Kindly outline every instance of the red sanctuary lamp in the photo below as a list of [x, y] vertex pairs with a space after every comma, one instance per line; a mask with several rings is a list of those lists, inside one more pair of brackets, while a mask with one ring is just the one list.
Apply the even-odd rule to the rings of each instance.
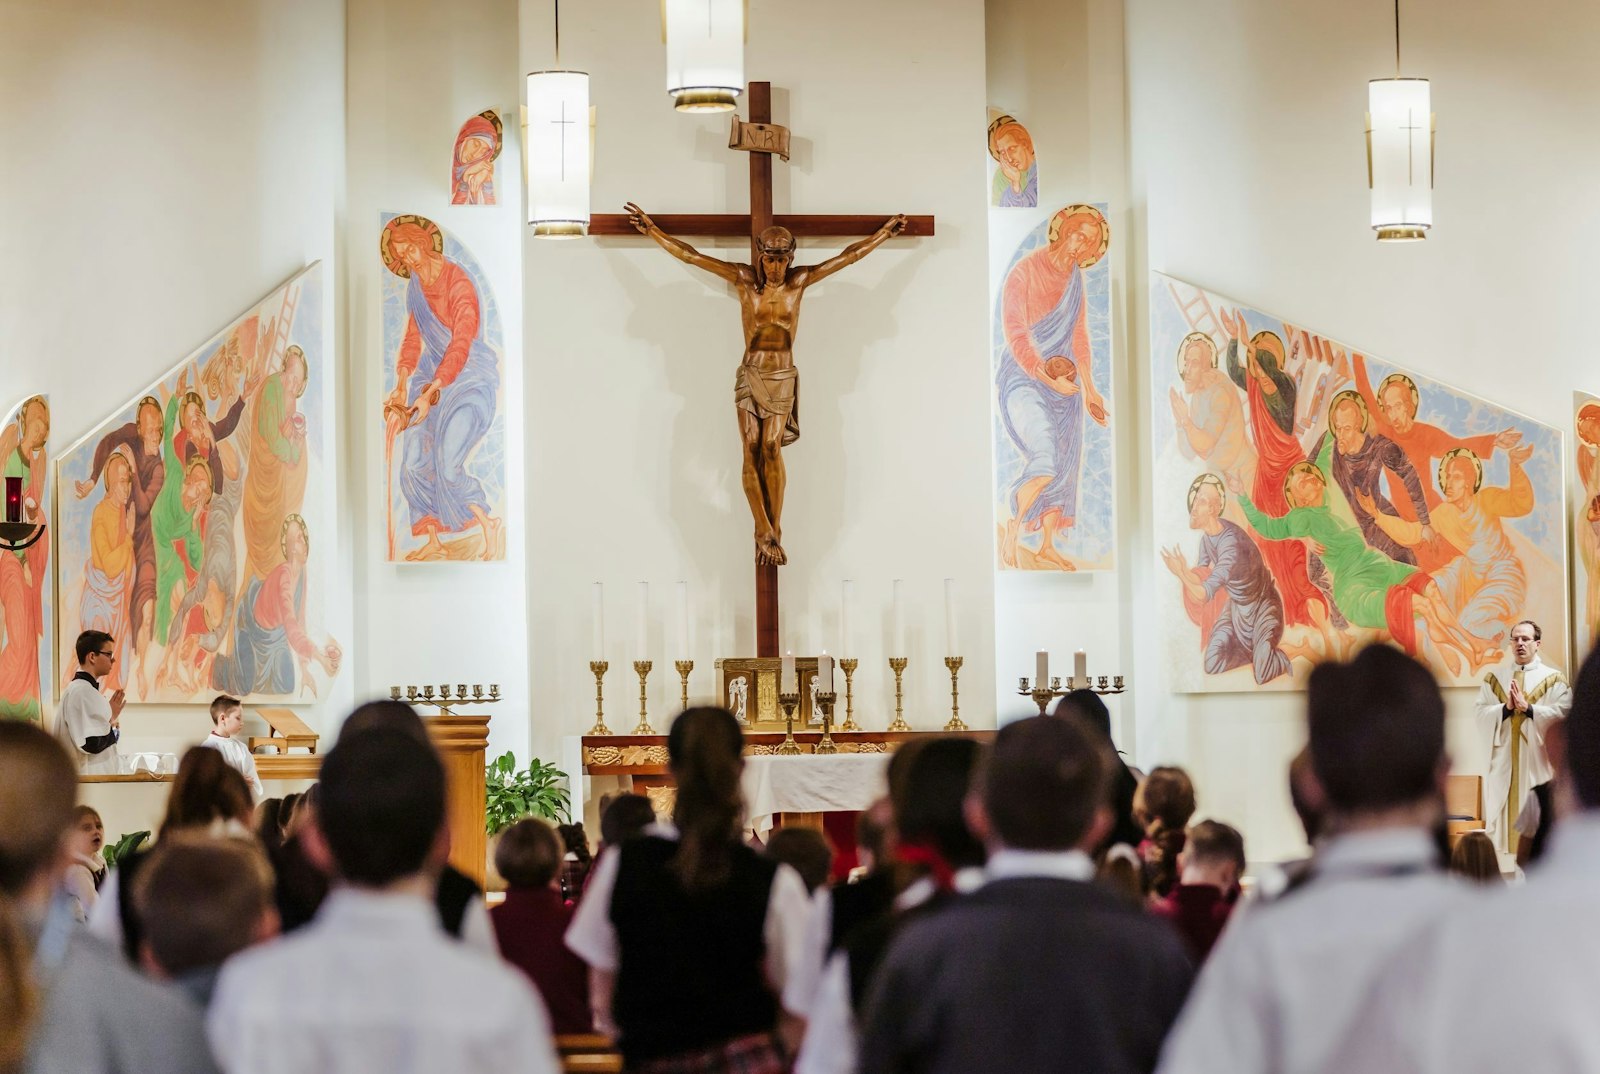
[[21, 551], [36, 543], [45, 532], [45, 526], [42, 522], [34, 523], [23, 521], [23, 479], [19, 476], [5, 476], [4, 522], [0, 522], [0, 549], [11, 551]]
[[22, 496], [23, 484], [21, 476], [6, 476], [5, 481], [5, 509], [4, 520], [9, 523], [17, 523], [22, 521]]

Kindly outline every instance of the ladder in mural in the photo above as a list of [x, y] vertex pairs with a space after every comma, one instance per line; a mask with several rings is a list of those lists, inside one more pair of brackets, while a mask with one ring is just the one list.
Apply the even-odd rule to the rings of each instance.
[[268, 330], [271, 334], [271, 340], [268, 346], [264, 367], [269, 371], [281, 370], [283, 356], [286, 351], [294, 314], [300, 295], [300, 284], [295, 284], [286, 288], [283, 303], [278, 316]]
[[1179, 292], [1175, 281], [1168, 280], [1167, 285], [1172, 295], [1174, 303], [1179, 309], [1190, 327], [1190, 331], [1201, 331], [1216, 339], [1224, 336], [1224, 331], [1220, 321], [1212, 309], [1204, 290], [1199, 288], [1194, 288], [1194, 298], [1189, 302], [1184, 302]]

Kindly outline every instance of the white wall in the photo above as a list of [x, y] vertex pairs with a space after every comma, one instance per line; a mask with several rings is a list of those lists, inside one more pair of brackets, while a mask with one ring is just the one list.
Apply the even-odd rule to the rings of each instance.
[[[934, 213], [937, 237], [893, 242], [808, 295], [795, 352], [801, 375], [802, 439], [785, 451], [790, 481], [783, 522], [790, 565], [782, 570], [782, 638], [798, 652], [835, 649], [841, 578], [856, 581], [857, 715], [869, 727], [884, 727], [892, 715], [892, 677], [886, 667], [891, 579], [904, 578], [908, 611], [907, 717], [927, 730], [948, 719], [949, 678], [944, 666], [942, 579], [955, 578], [963, 622], [963, 717], [980, 727], [994, 720], [985, 275], [983, 9], [976, 0], [783, 3], [759, 0], [751, 5], [746, 77], [773, 82], [775, 120], [793, 128], [793, 160], [774, 163], [778, 211]], [[625, 731], [637, 717], [634, 630], [636, 581], [652, 581], [651, 710], [657, 730], [665, 730], [678, 691], [669, 651], [672, 583], [687, 579], [693, 595], [693, 694], [709, 696], [716, 657], [754, 654], [752, 527], [741, 490], [732, 386], [741, 348], [737, 307], [727, 287], [682, 265], [642, 238], [550, 242], [525, 240], [531, 669], [535, 752], [554, 757], [560, 735], [579, 733], [593, 723], [589, 585], [607, 583], [608, 724]], [[616, 212], [630, 199], [655, 212], [745, 211], [747, 161], [726, 148], [728, 118], [679, 115], [669, 107], [657, 10], [562, 6], [562, 66], [589, 70], [598, 119], [593, 192], [594, 210]], [[553, 67], [549, 3], [522, 0], [523, 69]], [[817, 261], [838, 248], [803, 241], [800, 262]], [[717, 255], [745, 260], [749, 243], [729, 241]]]
[[[366, 658], [352, 676], [357, 697], [386, 696], [393, 685], [498, 683], [506, 700], [491, 710], [490, 751], [512, 750], [525, 762], [528, 752], [527, 639], [522, 421], [521, 161], [515, 0], [465, 0], [447, 5], [421, 0], [348, 0], [348, 213], [344, 221], [346, 282], [350, 316], [348, 355], [350, 386], [345, 408], [352, 514], [368, 522], [355, 535], [355, 632]], [[506, 559], [497, 563], [391, 564], [384, 559], [382, 401], [394, 385], [382, 382], [381, 287], [387, 272], [378, 253], [380, 218], [383, 212], [421, 213], [461, 240], [484, 268], [499, 304], [503, 328], [507, 453]], [[492, 106], [502, 114], [507, 139], [496, 171], [497, 206], [450, 206], [451, 151], [460, 125], [469, 117]]]
[[[1592, 50], [1600, 35], [1600, 8], [1573, 0], [1528, 8], [1501, 0], [1475, 5], [1419, 0], [1404, 4], [1404, 73], [1430, 77], [1438, 126], [1434, 232], [1425, 243], [1379, 247], [1368, 228], [1363, 137], [1367, 79], [1394, 73], [1390, 8], [1294, 0], [1128, 0], [1127, 53], [1133, 208], [1144, 256], [1128, 272], [1134, 295], [1127, 326], [1141, 369], [1147, 344], [1148, 271], [1159, 270], [1219, 291], [1562, 428], [1570, 416], [1570, 391], [1600, 380], [1588, 318], [1596, 277], [1589, 253], [1600, 239], [1600, 211], [1593, 194], [1600, 144], [1584, 136], [1600, 104]], [[1170, 759], [1190, 766], [1202, 797], [1202, 811], [1242, 825], [1253, 860], [1284, 857], [1302, 845], [1283, 784], [1284, 765], [1304, 741], [1300, 697], [1293, 695], [1168, 695], [1161, 666], [1137, 652], [1139, 759], [1146, 764]], [[1470, 724], [1470, 690], [1451, 695], [1450, 745], [1460, 771], [1482, 771], [1487, 751]], [[1135, 527], [1128, 531], [1136, 636], [1158, 578], [1150, 537]], [[1149, 384], [1141, 383], [1137, 415], [1149, 413]], [[1149, 437], [1140, 435], [1141, 468], [1149, 472]]]
[[[329, 347], [339, 340], [336, 264], [344, 169], [344, 25], [342, 5], [321, 0], [239, 0], [227, 4], [174, 0], [129, 5], [101, 0], [70, 5], [2, 1], [0, 21], [0, 223], [12, 253], [0, 265], [0, 398], [48, 392], [53, 407], [51, 454], [68, 446], [264, 294], [311, 261], [324, 261]], [[131, 706], [124, 719], [125, 749], [177, 750], [205, 736], [210, 726], [203, 707]], [[328, 698], [304, 709], [315, 726], [348, 707], [353, 675], [349, 664]], [[349, 599], [328, 599], [329, 629], [352, 653]], [[338, 576], [349, 576], [350, 519], [340, 518]]]

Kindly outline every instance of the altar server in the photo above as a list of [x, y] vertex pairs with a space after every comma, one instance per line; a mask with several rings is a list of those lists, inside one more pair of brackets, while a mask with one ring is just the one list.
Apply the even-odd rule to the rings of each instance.
[[218, 695], [209, 706], [214, 729], [200, 745], [219, 751], [228, 764], [243, 775], [250, 787], [254, 801], [259, 803], [265, 796], [254, 758], [245, 741], [241, 740], [243, 721], [242, 705], [239, 699], [228, 695]]
[[1600, 650], [1591, 653], [1578, 676], [1570, 717], [1551, 724], [1544, 738], [1556, 771], [1555, 796], [1560, 818], [1546, 854], [1525, 885], [1477, 900], [1392, 952], [1380, 986], [1371, 993], [1332, 1070], [1354, 1074], [1380, 1070], [1387, 1074], [1487, 1074], [1505, 1071], [1600, 1071], [1600, 1020], [1595, 1019], [1595, 967], [1600, 964], [1600, 931], [1594, 927], [1595, 907], [1600, 904]]
[[1352, 1021], [1394, 947], [1472, 894], [1444, 873], [1433, 831], [1443, 820], [1443, 789], [1449, 766], [1444, 750], [1444, 703], [1434, 677], [1425, 667], [1390, 646], [1372, 645], [1347, 664], [1326, 663], [1313, 670], [1307, 689], [1309, 744], [1313, 772], [1326, 797], [1325, 824], [1307, 873], [1283, 895], [1238, 917], [1216, 945], [1163, 1052], [1159, 1074], [1321, 1073], [1352, 1027]]
[[1533, 831], [1519, 833], [1517, 826], [1530, 793], [1540, 803], [1540, 811], [1529, 811], [1530, 819], [1549, 813], [1548, 788], [1553, 772], [1544, 742], [1552, 724], [1565, 717], [1571, 706], [1571, 694], [1564, 676], [1539, 657], [1543, 632], [1535, 622], [1523, 619], [1511, 631], [1512, 661], [1486, 674], [1476, 699], [1479, 723], [1491, 745], [1490, 766], [1483, 790], [1487, 830], [1502, 853], [1515, 856], [1522, 835], [1533, 836]]
[[81, 668], [63, 690], [57, 713], [57, 735], [66, 746], [83, 774], [119, 774], [120, 714], [124, 705], [124, 692], [119, 689], [108, 697], [102, 694], [100, 681], [110, 673], [116, 659], [115, 639], [105, 632], [91, 630], [80, 633], [74, 649]]

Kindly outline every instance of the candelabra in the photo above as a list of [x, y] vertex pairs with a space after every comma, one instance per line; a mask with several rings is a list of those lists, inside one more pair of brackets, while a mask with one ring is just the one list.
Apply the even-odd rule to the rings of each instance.
[[680, 677], [681, 689], [681, 708], [686, 711], [689, 706], [688, 683], [689, 675], [695, 666], [693, 660], [676, 660], [674, 666]]
[[633, 661], [633, 668], [639, 677], [640, 685], [640, 709], [639, 722], [630, 734], [637, 735], [653, 736], [655, 732], [649, 722], [647, 710], [647, 689], [646, 685], [648, 676], [653, 667], [653, 662], [648, 660]]
[[1027, 676], [1019, 677], [1018, 695], [1032, 697], [1041, 715], [1046, 713], [1050, 701], [1078, 689], [1088, 689], [1102, 696], [1122, 694], [1126, 689], [1124, 675], [1099, 676], [1097, 685], [1095, 677], [1086, 675], [1081, 684], [1076, 677], [1068, 678], [1065, 690], [1059, 677], [1053, 677], [1048, 688], [1040, 684], [1031, 685]]
[[[471, 703], [475, 705], [497, 703], [502, 700], [498, 684], [490, 684], [488, 697], [484, 696], [484, 687], [480, 684], [473, 685], [470, 696], [467, 684], [456, 684], [453, 695], [450, 684], [440, 684], [436, 698], [434, 685], [425, 685], [420, 688], [414, 685], [404, 687], [405, 700], [414, 705], [424, 704], [438, 706], [438, 716], [452, 716], [451, 706]], [[402, 686], [390, 686], [390, 698], [397, 701], [402, 699]]]
[[952, 716], [943, 729], [948, 732], [955, 732], [968, 730], [967, 725], [959, 718], [958, 679], [959, 671], [964, 662], [962, 657], [946, 657], [944, 661], [950, 672], [952, 683]]
[[799, 693], [779, 693], [778, 702], [784, 713], [786, 724], [786, 735], [784, 741], [776, 748], [776, 754], [783, 756], [799, 756], [802, 752], [794, 737], [794, 713], [799, 703]]
[[887, 729], [890, 732], [909, 732], [913, 728], [903, 719], [903, 673], [908, 663], [908, 659], [904, 657], [889, 658], [889, 664], [894, 674], [895, 680], [895, 719]]
[[853, 674], [858, 666], [858, 658], [841, 658], [838, 663], [839, 668], [843, 671], [846, 681], [845, 697], [846, 701], [846, 720], [840, 728], [841, 732], [857, 732], [861, 730], [860, 726], [855, 723], [853, 716]]
[[839, 753], [831, 734], [834, 707], [837, 699], [836, 691], [828, 691], [815, 694], [817, 704], [821, 707], [823, 715], [823, 727], [822, 736], [813, 752], [820, 755], [830, 755]]
[[596, 703], [597, 707], [595, 724], [587, 733], [591, 735], [609, 735], [613, 733], [605, 723], [603, 708], [603, 679], [609, 667], [609, 662], [602, 660], [590, 661], [589, 666], [596, 679]]

